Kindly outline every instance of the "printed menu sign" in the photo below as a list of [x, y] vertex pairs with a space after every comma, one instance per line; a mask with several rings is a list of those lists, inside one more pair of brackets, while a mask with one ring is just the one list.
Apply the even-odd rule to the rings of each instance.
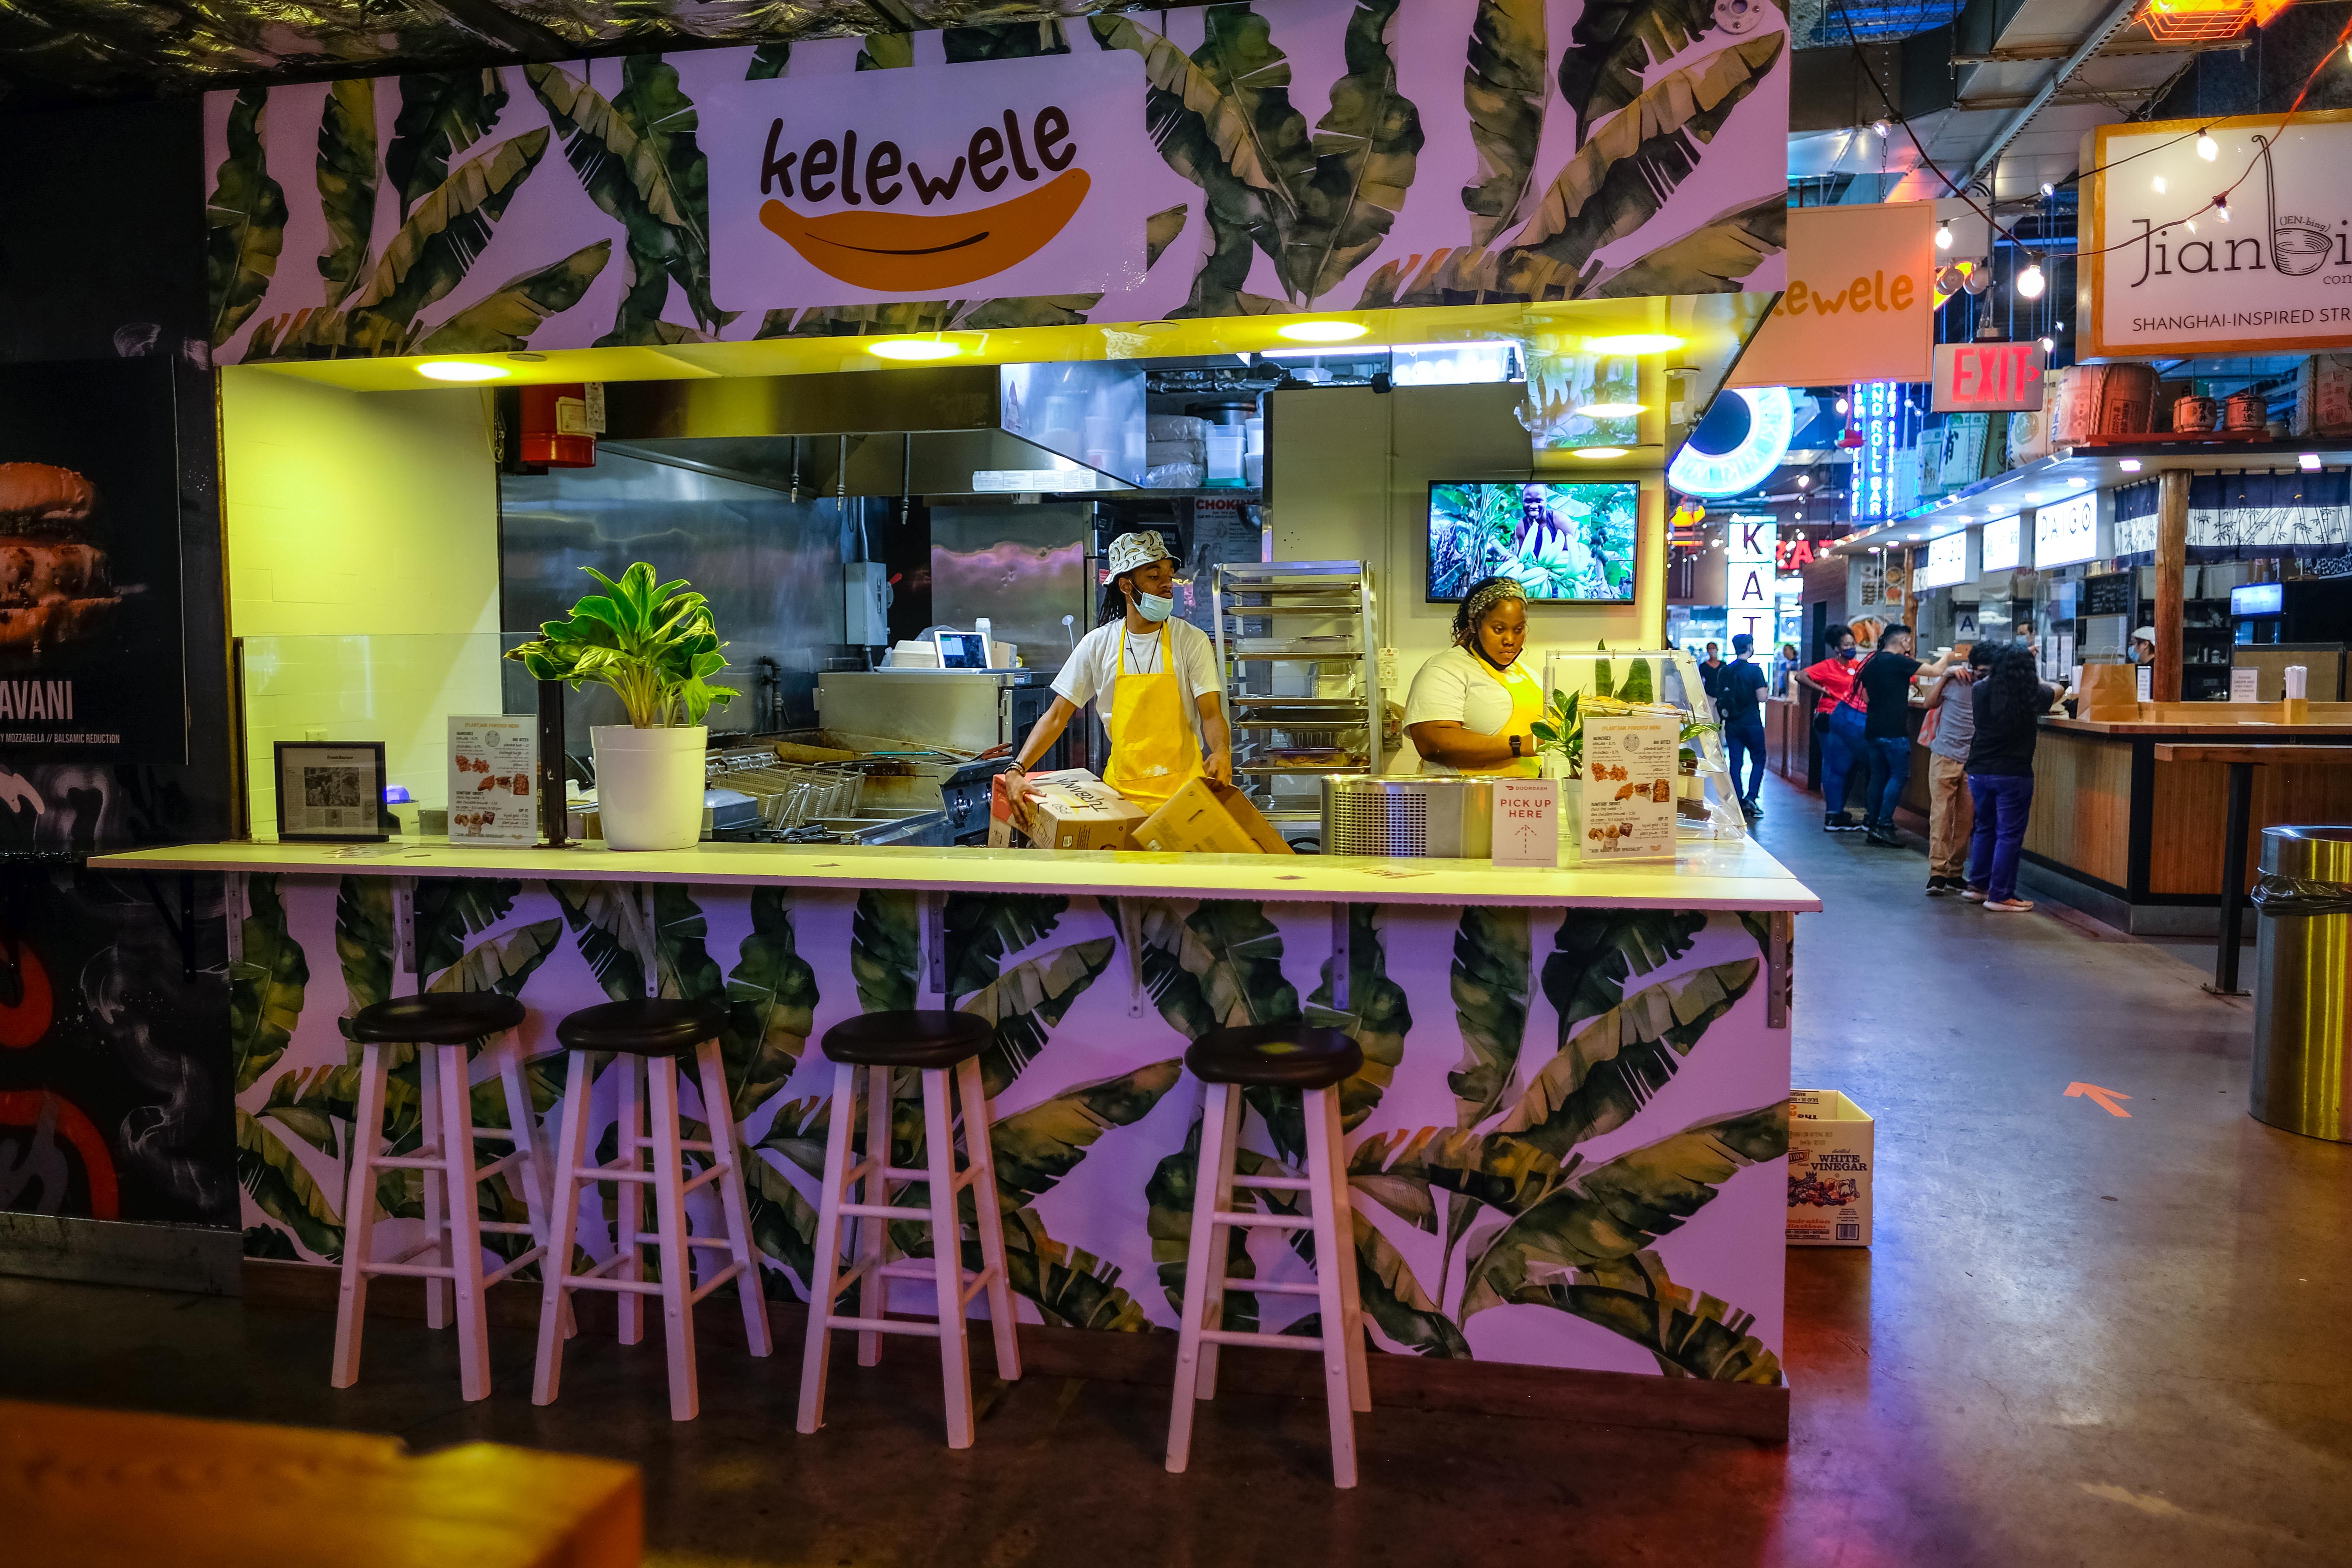
[[1584, 858], [1588, 861], [1615, 858], [1670, 857], [1675, 853], [1675, 796], [1680, 726], [1677, 716], [1639, 714], [1624, 716], [1588, 716], [1583, 722], [1583, 759]]
[[1494, 784], [1492, 863], [1498, 867], [1556, 868], [1559, 863], [1558, 782], [1550, 779], [1502, 779]]
[[538, 766], [536, 720], [530, 716], [452, 717], [448, 719], [449, 749], [448, 837], [453, 842], [531, 844], [538, 841], [535, 784]]

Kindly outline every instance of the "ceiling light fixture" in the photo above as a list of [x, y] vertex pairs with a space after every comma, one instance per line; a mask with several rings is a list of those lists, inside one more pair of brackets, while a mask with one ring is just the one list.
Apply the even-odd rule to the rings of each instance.
[[1576, 409], [1577, 414], [1594, 418], [1623, 418], [1636, 416], [1643, 411], [1645, 405], [1636, 403], [1597, 403]]
[[1277, 329], [1278, 335], [1290, 341], [1307, 342], [1339, 342], [1350, 341], [1366, 335], [1370, 329], [1361, 323], [1339, 321], [1312, 321], [1290, 323]]
[[1954, 241], [1949, 220], [1945, 220], [1939, 225], [1935, 241], [1937, 249], [1948, 251], [1952, 248]]
[[511, 373], [505, 368], [467, 361], [444, 361], [423, 363], [416, 367], [418, 374], [434, 381], [462, 384], [481, 383], [505, 378]]
[[866, 352], [876, 356], [900, 362], [929, 362], [955, 357], [963, 351], [955, 343], [926, 339], [888, 339], [868, 344]]
[[2298, 466], [2304, 471], [2318, 471], [2322, 466], [2320, 458], [2317, 453], [2305, 452], [2298, 456]]
[[1684, 347], [1685, 340], [1679, 336], [1650, 333], [1632, 333], [1587, 338], [1582, 341], [1585, 350], [1597, 354], [1615, 356], [1642, 355], [1665, 353]]
[[1614, 459], [1628, 455], [1629, 447], [1602, 446], [1573, 449], [1573, 455], [1580, 458], [1594, 460]]
[[2122, 471], [2135, 473], [2141, 471], [2143, 466], [2141, 460], [2135, 458], [2125, 458], [2120, 460], [2119, 466]]

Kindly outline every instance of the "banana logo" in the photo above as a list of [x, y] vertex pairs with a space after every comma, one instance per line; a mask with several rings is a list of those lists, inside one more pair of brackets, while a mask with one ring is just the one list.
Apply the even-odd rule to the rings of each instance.
[[1065, 228], [1086, 197], [1091, 182], [1084, 169], [1071, 168], [1036, 190], [973, 212], [942, 216], [850, 210], [811, 218], [772, 198], [761, 206], [759, 220], [815, 268], [842, 282], [877, 292], [926, 293], [956, 288], [996, 274], [1032, 257]]

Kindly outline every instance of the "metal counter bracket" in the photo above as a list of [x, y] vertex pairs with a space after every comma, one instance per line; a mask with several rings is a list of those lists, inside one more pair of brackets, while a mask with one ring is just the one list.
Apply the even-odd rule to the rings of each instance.
[[1787, 1027], [1790, 1022], [1792, 985], [1793, 914], [1785, 910], [1768, 913], [1767, 957], [1767, 1026], [1772, 1028]]
[[1330, 905], [1332, 934], [1330, 1006], [1333, 1011], [1345, 1014], [1350, 1010], [1351, 933], [1353, 905], [1342, 902]]
[[242, 872], [224, 873], [224, 906], [227, 963], [233, 967], [242, 963], [244, 956], [242, 926], [251, 913], [248, 876]]

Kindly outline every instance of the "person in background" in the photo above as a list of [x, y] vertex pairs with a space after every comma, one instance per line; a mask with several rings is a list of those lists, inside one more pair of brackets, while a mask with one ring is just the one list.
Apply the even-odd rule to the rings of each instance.
[[1800, 679], [1819, 693], [1811, 724], [1822, 742], [1822, 790], [1825, 805], [1824, 832], [1842, 832], [1857, 830], [1844, 812], [1849, 775], [1860, 760], [1860, 714], [1843, 730], [1836, 718], [1853, 689], [1857, 640], [1850, 627], [1840, 626], [1832, 638], [1828, 656], [1801, 671]]
[[1886, 847], [1901, 847], [1894, 830], [1894, 815], [1910, 774], [1912, 740], [1908, 724], [1909, 700], [1914, 679], [1920, 675], [1940, 676], [1949, 665], [1949, 654], [1927, 666], [1913, 658], [1914, 639], [1910, 627], [1895, 622], [1882, 629], [1875, 650], [1856, 672], [1856, 692], [1848, 700], [1863, 707], [1863, 753], [1868, 766], [1864, 794], [1864, 826], [1870, 842]]
[[1991, 664], [1995, 646], [1980, 641], [1971, 646], [1966, 664], [1946, 670], [1927, 694], [1929, 767], [1929, 875], [1926, 891], [1929, 897], [1959, 891], [1965, 884], [1966, 858], [1969, 846], [1966, 763], [1975, 726], [1970, 685]]
[[1541, 680], [1520, 661], [1528, 631], [1524, 587], [1513, 578], [1494, 575], [1471, 584], [1455, 614], [1453, 634], [1455, 646], [1431, 657], [1415, 675], [1410, 689], [1403, 721], [1425, 773], [1535, 777], [1540, 770], [1531, 725], [1546, 709]]
[[1721, 680], [1723, 671], [1727, 668], [1720, 657], [1720, 647], [1717, 642], [1709, 641], [1705, 644], [1705, 657], [1699, 666], [1702, 687], [1715, 710], [1709, 716], [1721, 721]]
[[1780, 649], [1774, 664], [1772, 691], [1775, 698], [1785, 699], [1790, 696], [1790, 680], [1799, 668], [1797, 644], [1784, 643]]
[[1985, 675], [1974, 681], [1970, 694], [1974, 725], [1966, 770], [1975, 816], [1964, 898], [1998, 912], [2030, 911], [2032, 902], [2016, 897], [2016, 874], [2034, 790], [2033, 763], [2040, 717], [2050, 707], [2051, 692], [2038, 679], [2031, 654], [2012, 646], [1998, 652]]
[[[1752, 823], [1761, 816], [1759, 795], [1766, 767], [1766, 735], [1759, 697], [1769, 682], [1763, 671], [1750, 658], [1754, 641], [1749, 634], [1736, 634], [1731, 640], [1735, 657], [1719, 676], [1717, 700], [1727, 753], [1731, 783], [1747, 819]], [[1749, 775], [1744, 786], [1741, 782], [1743, 755], [1749, 761]]]
[[2130, 642], [2131, 660], [2137, 665], [2153, 665], [2156, 654], [2156, 633], [2154, 627], [2145, 626], [2133, 632]]

